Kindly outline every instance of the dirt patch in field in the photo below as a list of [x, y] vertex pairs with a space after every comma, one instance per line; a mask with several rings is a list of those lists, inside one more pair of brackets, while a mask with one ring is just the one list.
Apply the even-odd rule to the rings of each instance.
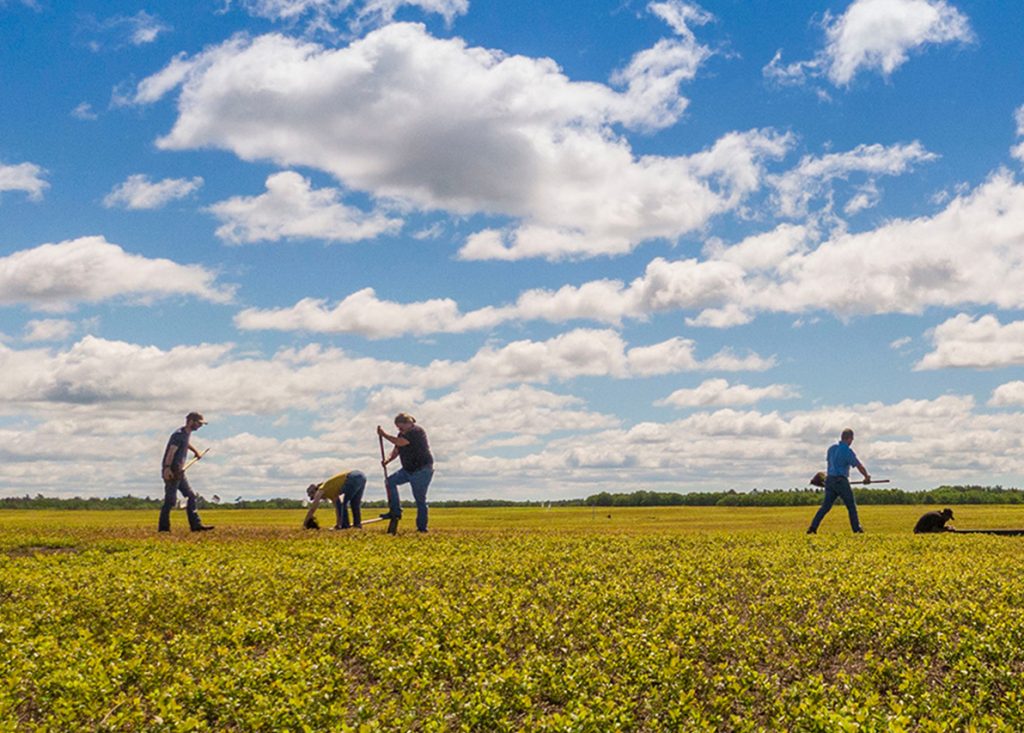
[[79, 548], [72, 546], [55, 546], [30, 545], [8, 548], [3, 552], [10, 557], [23, 557], [39, 555], [76, 554], [79, 552]]

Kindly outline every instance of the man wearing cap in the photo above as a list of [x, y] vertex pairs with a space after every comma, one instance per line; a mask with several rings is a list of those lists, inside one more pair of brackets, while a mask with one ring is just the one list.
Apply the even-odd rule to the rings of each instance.
[[184, 472], [184, 465], [190, 449], [198, 459], [202, 459], [201, 453], [190, 444], [191, 433], [207, 423], [199, 412], [190, 412], [186, 417], [185, 425], [170, 436], [162, 461], [162, 475], [165, 485], [165, 496], [159, 518], [158, 531], [170, 532], [170, 513], [176, 504], [178, 491], [187, 498], [186, 513], [191, 531], [207, 531], [214, 528], [202, 523], [197, 511], [197, 496], [190, 486]]
[[[358, 529], [362, 528], [361, 517], [361, 501], [366, 483], [366, 475], [357, 469], [337, 474], [319, 484], [310, 484], [306, 491], [311, 503], [302, 527], [309, 529], [317, 528], [312, 519], [321, 500], [329, 499], [334, 503], [336, 518], [335, 530], [347, 529], [351, 526]], [[349, 507], [351, 509], [352, 521], [350, 526], [348, 516]]]
[[808, 534], [815, 534], [819, 525], [837, 499], [841, 499], [846, 506], [852, 531], [856, 533], [862, 533], [863, 529], [860, 524], [855, 498], [849, 480], [850, 467], [855, 467], [863, 476], [865, 485], [870, 484], [871, 479], [869, 474], [850, 446], [854, 439], [854, 430], [847, 428], [842, 431], [840, 441], [827, 450], [827, 474], [825, 480], [825, 496], [807, 531]]

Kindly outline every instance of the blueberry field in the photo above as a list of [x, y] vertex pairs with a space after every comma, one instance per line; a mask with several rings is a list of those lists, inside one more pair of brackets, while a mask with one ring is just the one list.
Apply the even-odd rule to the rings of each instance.
[[[171, 536], [155, 534], [156, 514], [136, 511], [0, 512], [0, 730], [583, 731], [856, 731], [1023, 730], [1024, 715], [1024, 538], [977, 535], [914, 536], [910, 531], [922, 507], [864, 507], [865, 535], [851, 535], [841, 507], [829, 515], [817, 537], [802, 534], [814, 508], [442, 509], [433, 511], [431, 533], [418, 536], [406, 520], [398, 536], [387, 536], [380, 524], [346, 532], [303, 532], [300, 511], [206, 511], [214, 532], [191, 535], [177, 513]], [[957, 507], [957, 527], [1024, 527], [1024, 508]]]

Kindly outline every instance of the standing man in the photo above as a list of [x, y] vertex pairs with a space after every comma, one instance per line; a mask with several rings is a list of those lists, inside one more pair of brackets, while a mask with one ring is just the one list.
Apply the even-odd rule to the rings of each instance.
[[162, 461], [162, 475], [165, 485], [165, 496], [159, 517], [158, 531], [170, 532], [170, 513], [176, 503], [178, 491], [187, 498], [186, 511], [191, 531], [207, 531], [214, 528], [211, 526], [202, 524], [196, 508], [197, 496], [190, 486], [184, 472], [184, 465], [190, 449], [199, 460], [202, 454], [190, 444], [190, 434], [207, 423], [199, 412], [190, 412], [186, 417], [185, 425], [170, 436]]
[[349, 529], [348, 511], [351, 507], [352, 519], [351, 526], [361, 530], [361, 501], [366, 483], [366, 477], [361, 471], [353, 470], [340, 473], [319, 484], [311, 484], [306, 490], [311, 503], [303, 524], [305, 529], [315, 529], [319, 527], [314, 521], [314, 515], [319, 504], [323, 499], [329, 499], [334, 503], [336, 518], [335, 530]]
[[823, 518], [830, 510], [837, 498], [841, 499], [846, 506], [852, 531], [856, 533], [862, 533], [863, 529], [860, 524], [854, 494], [849, 482], [849, 472], [851, 467], [855, 467], [863, 476], [865, 485], [870, 484], [870, 475], [850, 447], [854, 439], [854, 430], [847, 428], [842, 431], [840, 441], [827, 450], [827, 473], [825, 481], [825, 494], [823, 502], [815, 515], [807, 532], [814, 535]]
[[427, 532], [428, 508], [426, 500], [428, 488], [433, 476], [433, 459], [425, 432], [408, 413], [399, 413], [394, 420], [398, 435], [394, 436], [388, 435], [379, 425], [377, 429], [378, 435], [393, 444], [394, 448], [390, 456], [382, 461], [383, 467], [399, 456], [402, 468], [387, 478], [389, 511], [380, 517], [387, 519], [396, 519], [401, 517], [402, 511], [398, 490], [399, 484], [410, 483], [417, 508], [416, 527], [419, 532]]

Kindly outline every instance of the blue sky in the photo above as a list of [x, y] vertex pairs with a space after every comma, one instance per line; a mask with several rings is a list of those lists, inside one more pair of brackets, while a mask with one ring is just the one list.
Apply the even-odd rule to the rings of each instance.
[[427, 429], [439, 464], [432, 498], [556, 499], [603, 491], [787, 488], [804, 485], [844, 426], [857, 430], [855, 448], [874, 475], [915, 490], [951, 483], [1019, 485], [1024, 477], [1020, 432], [1024, 411], [1024, 52], [1019, 41], [1024, 4], [933, 0], [859, 0], [839, 2], [500, 2], [489, 0], [227, 0], [147, 4], [0, 0], [0, 372], [0, 494], [158, 495], [157, 461], [167, 436], [195, 408], [211, 420], [194, 441], [212, 451], [192, 478], [200, 493], [225, 497], [286, 496], [343, 468], [379, 474], [374, 427], [407, 410]]

